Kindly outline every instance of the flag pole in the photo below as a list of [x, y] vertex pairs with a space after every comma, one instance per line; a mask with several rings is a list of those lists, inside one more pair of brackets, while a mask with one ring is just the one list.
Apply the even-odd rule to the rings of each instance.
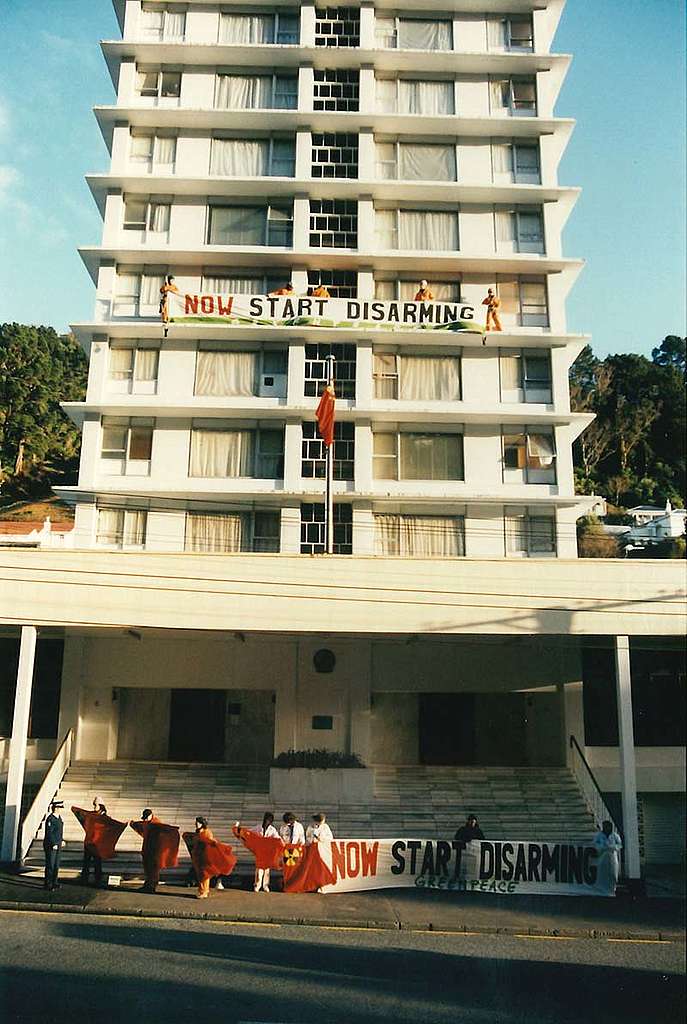
[[[334, 451], [335, 443], [332, 438], [332, 443], [327, 446], [326, 475], [326, 504], [325, 513], [326, 535], [326, 554], [333, 554], [334, 548], [334, 514], [333, 505]], [[327, 384], [331, 387], [334, 383], [334, 369], [335, 361], [333, 355], [326, 357], [327, 371]]]

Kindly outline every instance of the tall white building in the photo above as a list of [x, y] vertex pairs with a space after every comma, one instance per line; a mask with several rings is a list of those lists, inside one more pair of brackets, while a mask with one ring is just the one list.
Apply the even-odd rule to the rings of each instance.
[[[332, 7], [311, 4], [115, 1], [123, 39], [102, 44], [117, 92], [117, 103], [95, 110], [112, 158], [109, 173], [88, 177], [104, 219], [102, 244], [81, 251], [98, 289], [94, 319], [75, 328], [92, 361], [86, 401], [66, 407], [84, 433], [79, 485], [63, 493], [77, 505], [75, 544], [166, 551], [323, 552], [325, 455], [313, 421], [328, 354], [336, 358], [335, 549], [340, 554], [456, 557], [576, 557], [575, 520], [586, 506], [574, 493], [571, 446], [589, 418], [570, 411], [567, 371], [587, 339], [566, 332], [565, 298], [582, 264], [561, 254], [561, 233], [579, 190], [557, 185], [557, 171], [573, 122], [554, 117], [554, 105], [570, 58], [549, 52], [563, 3], [456, 0], [438, 9], [420, 0]], [[297, 296], [324, 284], [332, 298], [413, 301], [424, 278], [436, 300], [474, 304], [483, 323], [488, 287], [499, 297], [502, 331], [480, 334], [363, 328], [177, 323], [164, 339], [158, 313], [160, 285], [172, 273], [182, 294], [260, 295], [292, 283]]]

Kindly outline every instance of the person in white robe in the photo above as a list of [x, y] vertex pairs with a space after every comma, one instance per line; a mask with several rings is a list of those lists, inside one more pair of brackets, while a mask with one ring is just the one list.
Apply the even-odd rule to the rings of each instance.
[[622, 840], [614, 828], [613, 822], [609, 820], [604, 820], [601, 829], [594, 838], [594, 844], [599, 853], [598, 858], [599, 881], [614, 891], [618, 881], [620, 872], [620, 855], [622, 848]]

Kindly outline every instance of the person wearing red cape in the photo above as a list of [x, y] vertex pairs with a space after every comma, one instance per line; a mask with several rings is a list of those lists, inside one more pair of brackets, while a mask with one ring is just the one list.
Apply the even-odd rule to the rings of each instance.
[[270, 873], [271, 869], [279, 868], [283, 849], [283, 843], [274, 825], [274, 815], [270, 812], [266, 812], [259, 830], [252, 830], [241, 826], [238, 821], [234, 824], [232, 831], [253, 854], [255, 858], [255, 868], [254, 891], [270, 892]]
[[295, 844], [285, 844], [282, 855], [283, 889], [284, 893], [304, 893], [317, 892], [324, 886], [336, 883], [336, 878], [321, 856], [318, 842], [309, 845]]
[[91, 864], [94, 869], [94, 885], [99, 886], [102, 880], [102, 862], [114, 858], [117, 841], [127, 826], [126, 822], [121, 822], [108, 816], [105, 805], [96, 798], [93, 802], [93, 810], [89, 811], [75, 806], [70, 809], [84, 829], [84, 853], [81, 876], [81, 883], [88, 886]]
[[151, 893], [156, 893], [161, 869], [175, 867], [178, 862], [178, 852], [180, 836], [178, 827], [162, 823], [153, 813], [151, 809], [147, 808], [142, 811], [141, 820], [129, 822], [130, 826], [143, 838], [142, 855], [145, 882], [141, 891]]
[[233, 870], [237, 861], [230, 845], [216, 841], [205, 817], [199, 816], [195, 820], [195, 832], [191, 833], [187, 832], [183, 833], [183, 837], [189, 850], [198, 882], [198, 899], [209, 898], [210, 882], [213, 877], [229, 875]]

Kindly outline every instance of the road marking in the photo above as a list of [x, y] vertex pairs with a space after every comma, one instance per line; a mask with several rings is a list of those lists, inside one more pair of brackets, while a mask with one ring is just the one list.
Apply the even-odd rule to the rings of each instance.
[[[198, 919], [204, 923], [227, 926], [238, 927], [272, 928], [276, 929], [280, 929], [283, 924], [270, 922], [261, 922], [239, 921], [219, 919]], [[242, 1024], [242, 1022], [237, 1023]]]
[[607, 942], [642, 944], [674, 944], [671, 940], [636, 939], [631, 938], [608, 938]]
[[526, 939], [550, 941], [575, 941], [576, 937], [570, 936], [546, 935], [524, 934], [516, 933], [514, 937]]

